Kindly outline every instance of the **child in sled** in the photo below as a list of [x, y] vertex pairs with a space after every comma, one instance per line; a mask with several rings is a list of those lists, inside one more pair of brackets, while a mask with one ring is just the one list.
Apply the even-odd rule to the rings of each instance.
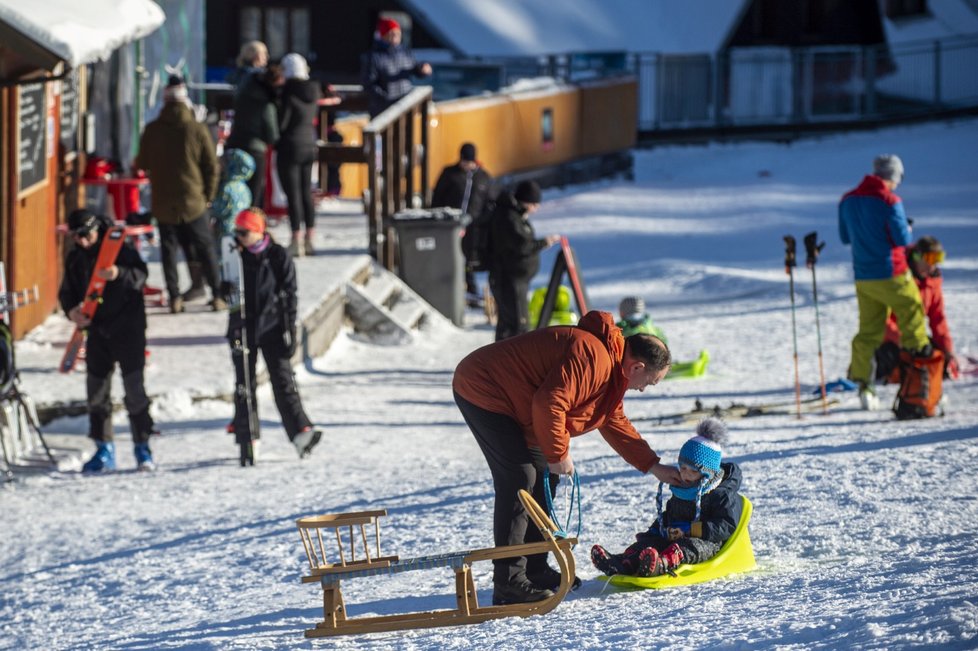
[[658, 517], [649, 529], [636, 535], [636, 542], [619, 554], [611, 554], [598, 544], [591, 548], [591, 561], [605, 575], [623, 574], [647, 577], [670, 573], [682, 563], [695, 564], [711, 559], [733, 533], [741, 517], [742, 501], [738, 493], [743, 478], [739, 467], [731, 462], [721, 463], [722, 448], [727, 438], [726, 426], [718, 418], [708, 418], [697, 425], [697, 435], [683, 445], [679, 454], [679, 468], [687, 487], [670, 486], [672, 496], [662, 510], [662, 483], [657, 496]]

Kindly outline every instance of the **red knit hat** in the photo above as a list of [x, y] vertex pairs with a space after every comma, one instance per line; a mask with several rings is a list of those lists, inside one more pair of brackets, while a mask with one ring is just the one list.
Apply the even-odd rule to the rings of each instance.
[[251, 207], [240, 212], [235, 219], [235, 228], [261, 233], [264, 233], [266, 229], [266, 220], [265, 213], [260, 209], [256, 207]]
[[401, 31], [400, 25], [396, 20], [388, 18], [379, 18], [377, 25], [377, 31], [381, 37], [385, 37], [390, 31], [395, 30]]

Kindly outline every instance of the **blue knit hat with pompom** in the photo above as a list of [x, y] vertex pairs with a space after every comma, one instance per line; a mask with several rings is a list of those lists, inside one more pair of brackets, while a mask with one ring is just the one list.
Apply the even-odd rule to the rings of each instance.
[[699, 423], [696, 436], [688, 440], [682, 447], [679, 454], [679, 463], [687, 465], [697, 469], [709, 476], [719, 472], [722, 458], [722, 447], [727, 441], [727, 429], [723, 421], [716, 418], [708, 418]]
[[[696, 431], [697, 435], [687, 441], [682, 447], [679, 454], [679, 463], [699, 470], [703, 475], [696, 484], [686, 487], [670, 486], [670, 491], [674, 497], [695, 502], [696, 508], [694, 520], [699, 520], [701, 497], [715, 488], [721, 481], [723, 474], [720, 467], [722, 456], [722, 446], [728, 442], [728, 432], [725, 423], [718, 418], [711, 417], [699, 422]], [[662, 482], [660, 482], [657, 497], [657, 507], [661, 532], [664, 537], [666, 533], [662, 515]]]

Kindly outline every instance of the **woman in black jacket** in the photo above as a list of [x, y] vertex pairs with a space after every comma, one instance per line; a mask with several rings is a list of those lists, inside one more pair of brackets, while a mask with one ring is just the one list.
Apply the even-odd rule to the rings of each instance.
[[[293, 256], [314, 255], [315, 213], [311, 188], [312, 166], [318, 156], [317, 138], [314, 125], [318, 112], [318, 102], [322, 95], [318, 83], [309, 79], [309, 69], [305, 59], [299, 54], [291, 53], [282, 58], [281, 66], [285, 80], [280, 100], [279, 119], [280, 138], [277, 147], [277, 171], [287, 198], [292, 234], [289, 251]], [[301, 240], [303, 226], [305, 230], [305, 239]]]
[[[273, 241], [266, 231], [266, 220], [263, 212], [255, 207], [240, 212], [235, 221], [235, 237], [239, 245], [244, 292], [245, 320], [241, 318], [240, 306], [229, 309], [228, 341], [241, 340], [240, 331], [245, 330], [248, 353], [248, 368], [244, 369], [243, 356], [233, 355], [237, 387], [249, 386], [251, 405], [257, 405], [255, 393], [257, 350], [262, 350], [275, 400], [285, 431], [301, 457], [305, 457], [320, 440], [321, 432], [315, 429], [303, 408], [296, 384], [291, 361], [297, 349], [297, 281], [294, 263], [286, 249]], [[260, 431], [251, 431], [247, 396], [235, 393], [235, 414], [232, 428], [243, 455], [242, 460], [254, 464], [254, 442], [259, 439]], [[246, 371], [250, 382], [245, 382]]]

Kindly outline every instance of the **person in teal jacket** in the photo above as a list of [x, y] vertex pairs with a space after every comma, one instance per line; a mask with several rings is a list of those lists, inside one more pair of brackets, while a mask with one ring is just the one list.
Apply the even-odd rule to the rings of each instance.
[[852, 341], [849, 378], [859, 384], [861, 402], [865, 410], [878, 409], [879, 403], [872, 386], [874, 353], [883, 341], [888, 317], [892, 309], [901, 325], [901, 347], [914, 353], [929, 354], [929, 343], [919, 290], [910, 273], [906, 256], [906, 247], [912, 243], [911, 228], [901, 200], [894, 192], [901, 182], [904, 174], [904, 165], [897, 155], [886, 154], [876, 157], [873, 163], [873, 173], [865, 176], [859, 186], [844, 195], [839, 205], [838, 220], [840, 238], [843, 243], [852, 246], [853, 264], [859, 316], [859, 329]]
[[234, 220], [240, 212], [252, 206], [252, 195], [248, 183], [255, 171], [255, 159], [247, 152], [240, 149], [229, 149], [225, 154], [222, 181], [211, 207], [211, 216], [214, 221], [216, 242], [220, 259], [224, 257], [220, 247], [223, 236], [234, 236]]

